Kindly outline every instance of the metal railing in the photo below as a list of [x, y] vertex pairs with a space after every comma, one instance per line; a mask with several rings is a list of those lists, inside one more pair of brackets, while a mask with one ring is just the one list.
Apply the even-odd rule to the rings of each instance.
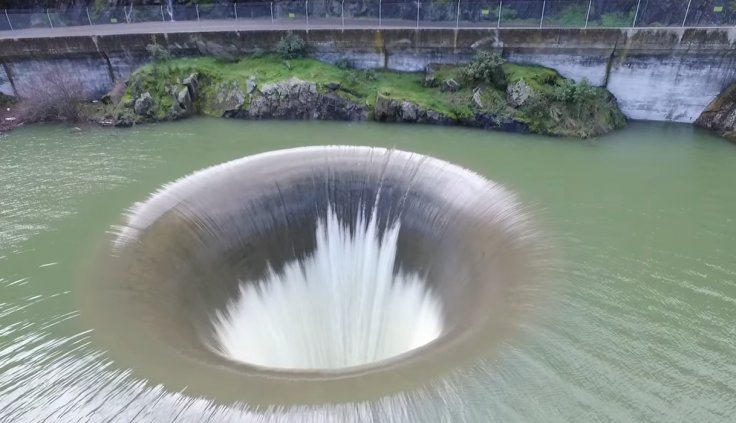
[[125, 6], [113, 8], [73, 7], [66, 10], [47, 9], [39, 10], [3, 10], [0, 16], [0, 31], [13, 31], [31, 28], [52, 28], [156, 22], [219, 20], [242, 21], [242, 25], [287, 26], [291, 28], [399, 27], [494, 28], [522, 27], [531, 28], [654, 27], [721, 27], [736, 26], [736, 0], [623, 0], [615, 2], [615, 8], [609, 0], [499, 0], [481, 1], [447, 0], [412, 1], [372, 0], [359, 2], [355, 0], [304, 0], [296, 1], [251, 2], [246, 3], [177, 5], [169, 3], [158, 6]]

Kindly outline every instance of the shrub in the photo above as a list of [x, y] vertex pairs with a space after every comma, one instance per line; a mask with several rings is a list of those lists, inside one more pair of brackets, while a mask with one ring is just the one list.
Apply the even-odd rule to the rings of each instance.
[[375, 81], [378, 79], [377, 75], [375, 71], [371, 69], [366, 69], [368, 70], [363, 70], [361, 73], [364, 80], [369, 81]]
[[335, 62], [335, 66], [339, 68], [344, 70], [348, 69], [352, 69], [354, 66], [348, 59], [342, 58]]
[[154, 62], [159, 62], [166, 61], [171, 59], [171, 55], [168, 49], [162, 45], [155, 43], [146, 45], [146, 49]]
[[507, 85], [506, 76], [502, 66], [505, 61], [498, 54], [487, 51], [479, 51], [473, 60], [460, 69], [460, 76], [463, 81], [469, 83], [482, 83], [489, 84], [500, 89], [505, 89]]
[[15, 103], [15, 99], [13, 97], [5, 95], [2, 93], [0, 93], [0, 108], [9, 106], [14, 104]]
[[585, 78], [579, 83], [575, 83], [574, 81], [567, 79], [561, 79], [555, 87], [553, 93], [554, 100], [570, 105], [570, 104], [574, 105], [587, 104], [597, 98], [598, 92], [595, 87], [591, 86]]
[[82, 120], [81, 104], [88, 96], [88, 91], [79, 77], [75, 74], [66, 72], [48, 71], [34, 78], [33, 89], [28, 96], [23, 97], [19, 106], [19, 114], [22, 120], [27, 122], [46, 121], [65, 121], [76, 122]]
[[633, 11], [627, 13], [621, 12], [617, 12], [605, 14], [601, 16], [601, 26], [606, 27], [628, 27], [632, 26], [633, 22], [634, 15]]
[[281, 39], [277, 46], [277, 52], [283, 59], [288, 60], [304, 57], [306, 52], [306, 48], [304, 40], [296, 34], [292, 33]]
[[596, 107], [596, 103], [601, 100], [600, 91], [596, 88], [590, 85], [588, 81], [584, 79], [578, 84], [573, 81], [568, 79], [561, 79], [555, 87], [552, 94], [553, 100], [562, 103], [567, 109], [572, 117], [578, 119], [582, 119], [584, 114], [588, 113]]

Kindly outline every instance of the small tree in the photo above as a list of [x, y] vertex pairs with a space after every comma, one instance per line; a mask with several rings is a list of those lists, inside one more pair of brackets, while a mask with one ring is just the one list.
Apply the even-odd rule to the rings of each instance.
[[471, 62], [467, 64], [460, 69], [460, 76], [463, 81], [467, 83], [483, 83], [492, 85], [499, 89], [505, 89], [507, 85], [506, 75], [503, 69], [504, 59], [498, 54], [488, 51], [479, 51]]
[[288, 60], [304, 57], [306, 54], [306, 48], [304, 40], [296, 34], [291, 33], [281, 39], [277, 46], [277, 52], [283, 59]]

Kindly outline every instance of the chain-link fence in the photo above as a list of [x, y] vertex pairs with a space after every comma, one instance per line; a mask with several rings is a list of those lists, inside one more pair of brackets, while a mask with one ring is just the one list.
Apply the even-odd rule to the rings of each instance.
[[721, 27], [736, 26], [736, 0], [499, 0], [477, 1], [454, 0], [408, 1], [385, 0], [301, 0], [295, 1], [256, 2], [221, 4], [164, 5], [154, 6], [126, 6], [114, 8], [74, 7], [64, 10], [45, 9], [35, 10], [2, 10], [0, 17], [0, 31], [34, 28], [56, 28], [72, 26], [125, 24], [151, 22], [201, 21], [205, 20], [236, 21], [243, 25], [276, 26], [294, 28], [412, 27], [421, 28], [507, 28], [511, 27], [540, 28], [639, 27]]

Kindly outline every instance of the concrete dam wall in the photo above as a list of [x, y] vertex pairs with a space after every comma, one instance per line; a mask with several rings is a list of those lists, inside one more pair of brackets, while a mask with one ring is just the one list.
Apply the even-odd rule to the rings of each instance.
[[[690, 29], [680, 28], [586, 29], [393, 29], [330, 29], [293, 31], [305, 39], [312, 56], [331, 63], [344, 57], [360, 68], [385, 68], [404, 71], [421, 71], [428, 63], [462, 63], [471, 58], [477, 49], [494, 49], [510, 61], [550, 67], [575, 80], [588, 79], [593, 85], [606, 86], [617, 98], [621, 108], [629, 118], [643, 120], [693, 122], [712, 100], [736, 78], [736, 28]], [[272, 30], [181, 32], [37, 38], [0, 38], [0, 92], [22, 97], [38, 86], [39, 78], [58, 73], [78, 76], [91, 94], [98, 96], [109, 90], [116, 80], [125, 79], [135, 69], [150, 60], [145, 46], [155, 43], [165, 46], [176, 56], [207, 54], [230, 55], [273, 50], [286, 31]]]

